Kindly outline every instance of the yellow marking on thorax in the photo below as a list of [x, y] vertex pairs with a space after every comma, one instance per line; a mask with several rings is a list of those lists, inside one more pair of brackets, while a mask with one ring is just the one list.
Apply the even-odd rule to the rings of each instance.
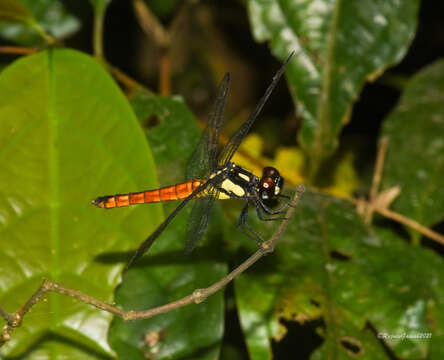
[[[221, 188], [222, 188], [229, 193], [232, 193], [240, 197], [244, 196], [245, 195], [245, 191], [244, 190], [241, 186], [234, 184], [231, 180], [227, 179], [225, 179], [221, 184]], [[223, 192], [219, 192], [219, 194], [218, 198], [221, 199], [228, 199], [231, 197]]]
[[217, 171], [217, 172], [210, 174], [209, 179], [214, 178], [215, 176], [220, 174], [221, 172], [226, 170], [226, 168], [224, 168], [222, 169]]
[[239, 178], [240, 177], [248, 182], [250, 181], [250, 179], [247, 175], [240, 173], [238, 173]]

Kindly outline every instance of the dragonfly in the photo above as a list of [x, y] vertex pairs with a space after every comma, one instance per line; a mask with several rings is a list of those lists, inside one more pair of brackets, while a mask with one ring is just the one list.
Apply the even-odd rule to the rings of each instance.
[[[264, 221], [272, 221], [284, 219], [280, 214], [289, 206], [289, 197], [283, 194], [284, 179], [276, 168], [268, 166], [264, 167], [260, 178], [249, 171], [231, 161], [243, 140], [246, 136], [284, 72], [292, 57], [293, 52], [277, 72], [260, 100], [248, 118], [231, 137], [224, 147], [220, 150], [219, 141], [224, 119], [224, 114], [230, 82], [230, 74], [226, 73], [220, 84], [200, 141], [187, 163], [186, 168], [186, 181], [166, 187], [132, 193], [100, 196], [93, 200], [92, 204], [104, 209], [110, 209], [139, 204], [144, 204], [183, 200], [138, 248], [127, 264], [127, 268], [145, 254], [159, 236], [178, 213], [193, 199], [194, 203], [187, 221], [185, 245], [185, 252], [190, 252], [196, 245], [202, 237], [209, 223], [211, 212], [216, 199], [236, 199], [245, 201], [238, 220], [238, 228], [249, 237], [253, 239], [259, 244], [264, 241], [262, 237], [247, 221], [248, 209], [251, 204], [255, 207], [258, 218]], [[268, 199], [286, 198], [278, 209], [272, 209], [266, 203]]]

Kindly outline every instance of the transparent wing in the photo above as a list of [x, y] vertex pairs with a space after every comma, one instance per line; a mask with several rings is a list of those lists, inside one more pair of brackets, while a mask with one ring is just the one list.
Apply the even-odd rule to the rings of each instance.
[[195, 247], [202, 237], [208, 225], [210, 219], [211, 213], [215, 200], [218, 196], [218, 192], [212, 185], [208, 191], [208, 196], [201, 198], [195, 199], [191, 213], [188, 219], [187, 225], [185, 245], [185, 252], [190, 253]]
[[133, 255], [127, 264], [125, 269], [127, 269], [136, 261], [144, 255], [150, 248], [154, 242], [178, 213], [199, 193], [207, 188], [210, 184], [204, 183], [198, 188], [194, 190], [192, 194], [191, 194], [180, 203], [177, 207], [156, 229], [139, 247]]
[[279, 80], [285, 71], [286, 68], [294, 53], [292, 52], [286, 61], [281, 67], [273, 78], [272, 82], [266, 90], [264, 94], [252, 112], [249, 117], [245, 122], [236, 132], [230, 139], [222, 151], [219, 157], [218, 162], [220, 164], [224, 164], [230, 161], [240, 145], [245, 136], [247, 135], [252, 125], [261, 111], [264, 105], [268, 99], [270, 95], [276, 86]]
[[186, 176], [187, 180], [196, 179], [202, 179], [217, 167], [217, 158], [219, 147], [219, 139], [223, 123], [224, 112], [230, 83], [230, 75], [228, 72], [224, 77], [218, 89], [217, 96], [207, 120], [206, 126], [203, 132], [200, 142], [192, 155], [188, 161], [186, 171]]

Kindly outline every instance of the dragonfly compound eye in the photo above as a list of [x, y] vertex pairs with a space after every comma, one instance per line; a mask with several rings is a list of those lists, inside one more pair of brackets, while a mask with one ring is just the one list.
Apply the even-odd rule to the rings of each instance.
[[[284, 181], [284, 180], [280, 175], [279, 171], [276, 168], [272, 167], [264, 167], [263, 170], [262, 179], [267, 179], [269, 178], [272, 180], [273, 184], [273, 193], [269, 193], [269, 198], [275, 196], [279, 195], [283, 187]], [[262, 186], [262, 180], [261, 181], [261, 188]]]
[[279, 176], [274, 179], [275, 185], [275, 194], [276, 196], [279, 195], [283, 188], [284, 184], [284, 178], [280, 176]]
[[280, 175], [277, 169], [273, 167], [264, 167], [262, 177], [273, 177], [280, 176]]
[[259, 187], [260, 189], [260, 198], [264, 200], [272, 198], [275, 196], [275, 183], [272, 177], [270, 176], [263, 176], [260, 181]]

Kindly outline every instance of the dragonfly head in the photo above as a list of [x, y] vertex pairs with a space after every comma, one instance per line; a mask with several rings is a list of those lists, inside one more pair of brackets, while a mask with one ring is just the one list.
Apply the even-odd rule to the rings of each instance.
[[273, 167], [266, 167], [263, 169], [263, 173], [259, 183], [259, 194], [261, 199], [264, 200], [271, 199], [279, 195], [283, 187], [284, 181], [283, 177], [281, 177], [277, 169]]

